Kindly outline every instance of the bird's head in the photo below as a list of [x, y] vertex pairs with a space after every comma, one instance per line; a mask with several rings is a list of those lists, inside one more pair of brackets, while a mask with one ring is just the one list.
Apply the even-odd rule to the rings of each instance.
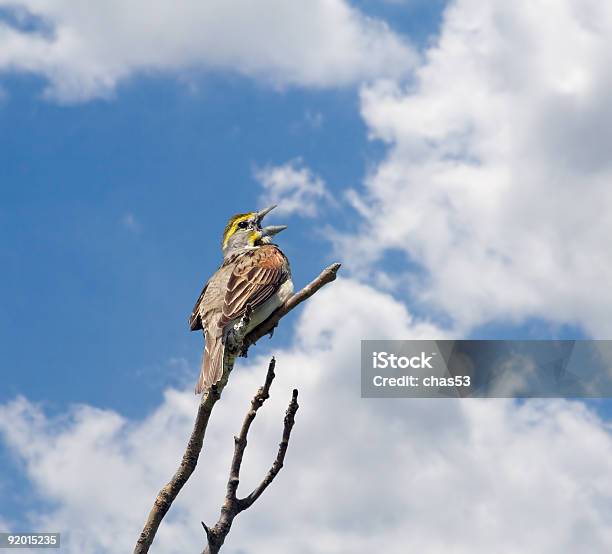
[[228, 222], [225, 228], [222, 241], [222, 247], [224, 258], [235, 252], [245, 248], [271, 243], [273, 236], [287, 228], [286, 225], [262, 227], [261, 223], [266, 215], [277, 206], [274, 205], [259, 211], [234, 215]]

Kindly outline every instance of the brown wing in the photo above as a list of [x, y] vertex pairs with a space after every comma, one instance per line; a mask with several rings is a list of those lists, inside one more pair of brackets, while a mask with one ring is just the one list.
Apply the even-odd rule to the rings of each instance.
[[242, 255], [236, 264], [227, 284], [222, 314], [217, 326], [223, 327], [233, 320], [243, 315], [247, 305], [255, 308], [271, 297], [278, 289], [287, 276], [287, 265], [285, 257], [279, 249], [272, 245], [266, 245]]
[[189, 322], [190, 330], [193, 331], [198, 330], [203, 328], [200, 313], [200, 305], [203, 299], [208, 286], [208, 281], [204, 286], [196, 302], [191, 314], [189, 318]]

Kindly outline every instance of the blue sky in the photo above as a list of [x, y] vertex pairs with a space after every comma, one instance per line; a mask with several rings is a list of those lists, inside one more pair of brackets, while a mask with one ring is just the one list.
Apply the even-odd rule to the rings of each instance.
[[[261, 190], [253, 176], [254, 168], [300, 158], [327, 182], [334, 195], [348, 186], [356, 186], [381, 155], [382, 146], [369, 140], [359, 112], [358, 92], [353, 86], [326, 90], [273, 89], [226, 71], [193, 73], [190, 84], [164, 77], [135, 78], [120, 86], [111, 98], [75, 104], [59, 104], [41, 99], [44, 81], [32, 75], [6, 73], [1, 81], [7, 97], [0, 104], [0, 160], [3, 187], [1, 250], [5, 271], [2, 277], [7, 302], [1, 320], [3, 365], [9, 381], [0, 392], [0, 402], [24, 393], [58, 411], [71, 401], [111, 407], [131, 416], [141, 416], [157, 402], [164, 386], [178, 383], [170, 359], [196, 360], [201, 337], [186, 332], [185, 321], [202, 284], [219, 263], [218, 238], [229, 215], [258, 207]], [[317, 264], [330, 260], [330, 248], [324, 237], [323, 224], [293, 217], [290, 233], [283, 237], [283, 247], [298, 260], [292, 265], [298, 283], [306, 281]], [[394, 4], [360, 5], [369, 14], [388, 16], [390, 24], [420, 43], [435, 33], [442, 3], [403, 6]], [[350, 229], [354, 215], [345, 210], [328, 210], [326, 224]], [[145, 387], [149, 391], [134, 402], [133, 389]], [[17, 24], [21, 21], [4, 8], [5, 20]], [[24, 348], [35, 336], [37, 348]]]
[[[261, 207], [269, 197], [261, 172], [290, 168], [324, 184], [325, 196], [308, 198], [315, 215], [294, 209], [270, 217], [290, 227], [278, 240], [291, 260], [295, 283], [304, 284], [331, 260], [344, 262], [345, 288], [305, 315], [292, 314], [260, 353], [279, 349], [288, 359], [323, 364], [304, 353], [323, 341], [328, 319], [348, 309], [360, 323], [332, 359], [352, 360], [351, 340], [380, 337], [569, 338], [607, 337], [610, 301], [604, 284], [612, 270], [606, 258], [610, 168], [588, 145], [609, 140], [603, 124], [594, 138], [588, 122], [611, 119], [604, 100], [609, 86], [599, 37], [584, 45], [583, 28], [574, 30], [569, 0], [548, 15], [572, 37], [573, 52], [522, 39], [546, 33], [522, 11], [495, 2], [481, 14], [469, 0], [445, 4], [439, 1], [318, 2], [309, 14], [291, 7], [280, 24], [232, 41], [213, 52], [182, 20], [148, 36], [147, 26], [122, 34], [122, 21], [130, 30], [129, 8], [104, 7], [90, 17], [108, 26], [109, 40], [88, 39], [89, 14], [64, 7], [38, 6], [29, 0], [0, 6], [0, 137], [0, 253], [3, 308], [0, 312], [1, 406], [34, 443], [41, 429], [78, 447], [78, 422], [122, 416], [132, 431], [177, 406], [167, 392], [190, 390], [197, 374], [203, 336], [188, 331], [187, 317], [203, 283], [220, 262], [219, 236], [229, 215]], [[44, 456], [14, 437], [0, 442], [0, 494], [9, 499], [0, 509], [0, 525], [60, 524], [77, 504], [40, 486]], [[608, 415], [607, 405], [593, 404], [588, 416], [574, 406], [552, 407], [598, 434], [604, 425], [591, 419]], [[229, 37], [251, 27], [229, 9], [217, 25]], [[510, 434], [512, 417], [523, 418], [530, 408], [500, 406], [490, 408]], [[304, 34], [292, 42], [281, 29], [303, 19]], [[466, 427], [481, 419], [480, 408], [462, 408]], [[352, 304], [362, 299], [363, 306], [384, 306], [378, 320]], [[62, 30], [71, 28], [82, 41], [73, 51]], [[40, 407], [42, 427], [22, 423]], [[49, 41], [49, 56], [39, 56], [37, 40]], [[315, 337], [305, 324], [320, 321], [322, 335]], [[450, 408], [431, 424], [433, 428], [456, 412]], [[22, 414], [12, 403], [19, 396], [28, 403]], [[235, 388], [248, 396], [248, 377]], [[429, 408], [405, 407], [429, 417]], [[352, 383], [351, 362], [342, 368]], [[333, 530], [343, 541], [340, 522]], [[105, 551], [97, 542], [88, 551]], [[203, 8], [193, 7], [194, 22]]]
[[[141, 415], [158, 400], [161, 389], [176, 379], [167, 363], [172, 358], [197, 359], [201, 336], [188, 333], [186, 321], [203, 282], [220, 263], [219, 236], [230, 214], [257, 208], [261, 191], [253, 176], [254, 167], [281, 163], [300, 156], [329, 182], [356, 184], [368, 164], [376, 159], [376, 146], [369, 143], [357, 113], [357, 99], [353, 91], [333, 91], [328, 93], [270, 92], [241, 78], [207, 76], [197, 94], [174, 82], [152, 79], [127, 85], [115, 100], [61, 107], [38, 100], [39, 84], [22, 78], [12, 85], [15, 94], [2, 106], [2, 125], [15, 131], [2, 136], [2, 160], [4, 188], [2, 250], [8, 272], [3, 275], [8, 304], [2, 318], [3, 356], [10, 374], [20, 377], [2, 391], [3, 400], [25, 391], [34, 398], [60, 404], [79, 401], [126, 410], [132, 415]], [[316, 266], [330, 259], [329, 248], [317, 226], [294, 217], [282, 245], [295, 259], [294, 270], [297, 282], [304, 282]], [[337, 210], [329, 216], [339, 227], [351, 223]], [[316, 128], [307, 120], [309, 114], [321, 114], [323, 122]], [[134, 404], [133, 389], [149, 390]], [[35, 335], [37, 348], [23, 350]]]

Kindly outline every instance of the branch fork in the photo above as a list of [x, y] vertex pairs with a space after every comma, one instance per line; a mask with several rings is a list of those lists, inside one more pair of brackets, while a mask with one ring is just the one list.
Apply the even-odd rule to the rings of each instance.
[[234, 451], [227, 484], [225, 500], [217, 523], [211, 529], [202, 522], [206, 534], [207, 544], [203, 554], [216, 554], [222, 546], [236, 516], [251, 506], [272, 482], [283, 466], [284, 460], [295, 418], [299, 406], [297, 402], [298, 390], [294, 389], [293, 394], [285, 415], [283, 433], [277, 456], [270, 469], [259, 484], [250, 494], [243, 498], [238, 498], [237, 491], [240, 479], [240, 472], [243, 458], [247, 443], [247, 439], [250, 428], [256, 416], [257, 411], [269, 397], [269, 392], [274, 376], [275, 360], [273, 357], [269, 365], [264, 385], [260, 388], [252, 399], [250, 408], [245, 416], [239, 435], [234, 437]]
[[[134, 549], [134, 554], [144, 554], [148, 553], [160, 524], [180, 491], [196, 468], [211, 413], [223, 390], [227, 383], [237, 356], [246, 356], [249, 348], [265, 335], [271, 334], [284, 316], [327, 284], [335, 280], [340, 264], [334, 263], [323, 270], [320, 275], [298, 292], [294, 294], [268, 318], [254, 329], [248, 331], [253, 309], [248, 305], [240, 320], [228, 334], [225, 352], [224, 369], [221, 379], [202, 395], [191, 435], [179, 467], [169, 482], [159, 491]], [[234, 457], [225, 502], [221, 510], [221, 518], [211, 530], [202, 522], [207, 538], [207, 552], [218, 552], [235, 516], [252, 505], [272, 481], [282, 467], [295, 415], [298, 408], [297, 399], [298, 392], [294, 389], [292, 399], [286, 412], [283, 436], [276, 459], [268, 473], [256, 489], [245, 498], [239, 499], [235, 496], [239, 480], [239, 472], [246, 443], [246, 435], [257, 410], [268, 396], [271, 382], [274, 378], [274, 363], [271, 362], [264, 385], [257, 393], [245, 418], [241, 432], [235, 443]], [[212, 540], [213, 545], [218, 543], [217, 550], [210, 550]], [[222, 536], [219, 532], [227, 527], [227, 531]]]

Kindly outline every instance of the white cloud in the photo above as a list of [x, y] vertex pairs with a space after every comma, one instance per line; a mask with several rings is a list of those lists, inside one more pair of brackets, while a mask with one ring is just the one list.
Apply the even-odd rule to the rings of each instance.
[[[294, 385], [300, 389], [300, 406], [284, 470], [256, 505], [238, 517], [225, 547], [228, 553], [247, 552], [340, 554], [345, 552], [432, 553], [546, 553], [607, 552], [612, 546], [612, 534], [608, 526], [612, 483], [607, 460], [612, 456], [612, 439], [599, 420], [581, 404], [561, 401], [524, 403], [521, 407], [510, 401], [369, 400], [360, 398], [359, 337], [442, 337], [438, 329], [412, 320], [405, 307], [393, 298], [351, 280], [341, 279], [310, 299], [299, 318], [293, 348], [277, 352], [277, 376], [270, 399], [257, 416], [246, 453], [240, 491], [246, 493], [266, 471], [275, 454], [282, 426], [282, 415]], [[56, 421], [22, 398], [0, 408], [0, 432], [39, 493], [54, 508], [31, 515], [33, 527], [64, 531], [67, 554], [113, 553], [130, 551], [156, 492], [175, 469], [190, 430], [196, 403], [192, 393], [167, 390], [161, 406], [143, 421], [129, 421], [113, 412], [81, 406]], [[265, 375], [266, 355], [238, 367], [211, 421], [199, 466], [161, 527], [154, 549], [171, 554], [198, 550], [203, 538], [199, 520], [215, 520], [222, 500], [233, 440], [250, 398]]]
[[612, 299], [608, 290], [612, 275], [609, 238], [612, 234], [612, 159], [608, 151], [612, 138], [612, 9], [610, 2], [563, 0], [553, 2], [456, 0], [446, 10], [438, 43], [426, 52], [413, 84], [405, 87], [387, 79], [362, 90], [362, 113], [372, 136], [390, 144], [387, 157], [365, 181], [365, 192], [351, 197], [366, 221], [357, 240], [351, 235], [337, 244], [349, 262], [366, 272], [386, 252], [403, 252], [424, 269], [424, 274], [411, 276], [411, 289], [416, 299], [451, 316], [461, 332], [492, 320], [520, 321], [529, 316], [582, 325], [590, 334], [603, 337], [612, 332]]
[[264, 205], [279, 204], [276, 213], [285, 215], [294, 213], [306, 217], [317, 217], [321, 205], [332, 201], [332, 198], [326, 187], [325, 182], [304, 165], [301, 159], [296, 159], [279, 166], [266, 166], [255, 170], [255, 177], [263, 187], [264, 193], [260, 198], [260, 204]]
[[227, 70], [258, 78], [274, 85], [300, 85], [316, 87], [343, 85], [383, 76], [395, 77], [406, 74], [415, 61], [413, 49], [381, 21], [366, 16], [344, 0], [313, 0], [306, 5], [278, 0], [226, 2], [221, 0], [202, 2], [189, 0], [178, 5], [162, 0], [121, 2], [117, 0], [81, 4], [68, 0], [0, 0], [0, 8], [17, 10], [23, 17], [44, 22], [44, 32], [27, 31], [0, 21], [0, 71], [23, 71], [43, 75], [49, 82], [48, 95], [66, 102], [110, 95], [119, 82], [133, 75], [162, 72], [177, 73], [195, 68]]
[[[416, 297], [451, 314], [464, 329], [488, 320], [538, 315], [561, 321], [579, 321], [595, 335], [610, 329], [608, 284], [612, 275], [608, 243], [612, 229], [609, 144], [610, 123], [612, 7], [603, 2], [484, 2], [456, 0], [446, 13], [439, 44], [431, 49], [410, 88], [385, 80], [363, 89], [362, 112], [373, 136], [389, 142], [388, 156], [367, 180], [365, 193], [348, 195], [366, 221], [358, 237], [342, 241], [343, 257], [367, 272], [388, 250], [404, 252], [424, 266], [427, 275], [412, 284]], [[228, 552], [312, 553], [417, 552], [436, 554], [609, 552], [612, 545], [610, 526], [612, 437], [607, 426], [578, 402], [380, 400], [360, 399], [359, 338], [445, 338], [437, 327], [413, 319], [402, 302], [353, 280], [340, 279], [309, 300], [298, 320], [292, 347], [277, 351], [278, 371], [271, 398], [257, 417], [247, 451], [241, 493], [247, 492], [266, 471], [276, 452], [283, 414], [292, 386], [300, 388], [300, 408], [284, 470], [257, 504], [237, 519], [226, 546]], [[52, 508], [31, 513], [32, 527], [65, 532], [67, 553], [90, 554], [130, 551], [156, 492], [174, 471], [190, 431], [196, 400], [190, 392], [167, 390], [160, 407], [142, 421], [130, 421], [111, 411], [82, 406], [55, 420], [23, 398], [0, 407], [0, 436], [20, 461], [33, 487]], [[257, 57], [239, 43], [202, 60], [199, 47], [210, 38], [198, 30], [198, 42], [167, 38], [184, 15], [157, 9], [121, 10], [138, 22], [116, 19], [116, 3], [85, 8], [31, 1], [27, 6], [58, 24], [54, 39], [0, 30], [0, 64], [40, 72], [50, 77], [54, 94], [67, 98], [100, 94], [134, 71], [200, 64], [225, 68], [235, 62], [240, 72], [285, 82], [317, 85], [342, 82], [368, 72], [357, 64], [335, 79], [330, 61], [317, 68], [310, 44], [301, 51], [294, 28], [267, 26], [271, 41], [255, 42]], [[166, 553], [196, 551], [204, 538], [198, 521], [217, 519], [235, 432], [266, 368], [263, 356], [239, 364], [212, 420], [199, 467], [161, 527], [155, 549]], [[358, 19], [352, 25], [375, 25], [339, 2], [320, 3], [302, 15], [306, 29], [335, 6]], [[318, 178], [295, 161], [281, 169], [306, 172], [302, 184], [288, 188], [290, 201], [306, 186], [313, 212], [312, 183]], [[286, 31], [294, 39], [287, 51], [263, 48]], [[259, 32], [245, 23], [254, 18], [246, 6], [236, 36]], [[216, 4], [214, 22], [221, 30], [225, 7]], [[116, 29], [107, 46], [99, 29]], [[150, 43], [170, 45], [152, 57]], [[277, 5], [278, 17], [287, 17], [292, 8]], [[274, 193], [288, 199], [282, 185], [270, 185]], [[210, 23], [213, 42], [223, 32]], [[31, 55], [36, 41], [41, 41], [40, 57]], [[43, 45], [51, 40], [50, 56], [43, 56]], [[78, 57], [63, 54], [71, 43]]]

